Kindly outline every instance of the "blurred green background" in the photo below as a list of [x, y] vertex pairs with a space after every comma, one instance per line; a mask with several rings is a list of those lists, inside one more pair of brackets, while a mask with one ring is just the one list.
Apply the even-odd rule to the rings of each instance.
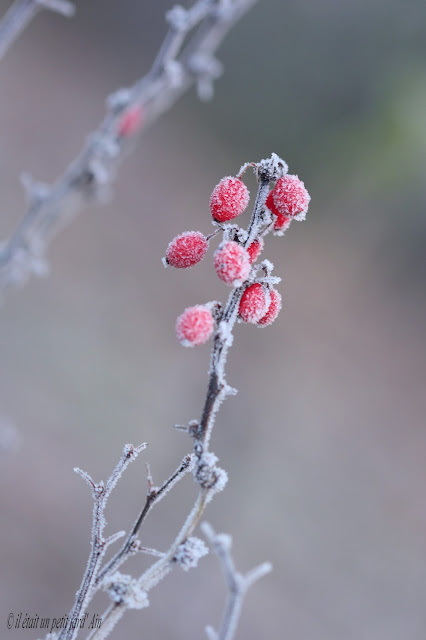
[[[243, 572], [264, 559], [273, 562], [274, 571], [248, 593], [237, 638], [314, 640], [424, 640], [426, 636], [426, 541], [425, 312], [426, 8], [423, 0], [263, 0], [233, 29], [218, 54], [226, 67], [211, 104], [200, 104], [193, 91], [150, 129], [122, 168], [109, 205], [88, 209], [55, 240], [49, 252], [52, 275], [8, 296], [0, 309], [0, 430], [6, 440], [8, 423], [17, 428], [16, 446], [0, 452], [1, 509], [0, 548], [0, 629], [16, 640], [38, 638], [37, 632], [5, 630], [9, 611], [58, 617], [69, 611], [89, 553], [91, 496], [72, 468], [83, 467], [97, 479], [106, 478], [126, 442], [150, 442], [146, 456], [158, 484], [168, 476], [191, 445], [185, 435], [170, 428], [200, 415], [207, 378], [209, 347], [185, 351], [174, 338], [174, 319], [186, 306], [226, 297], [228, 292], [212, 271], [211, 256], [189, 272], [164, 270], [160, 261], [169, 240], [186, 229], [210, 230], [208, 197], [221, 176], [234, 174], [245, 161], [256, 161], [276, 151], [304, 181], [313, 197], [306, 223], [294, 223], [284, 238], [270, 238], [265, 253], [283, 279], [284, 309], [276, 323], [265, 331], [239, 324], [228, 364], [228, 379], [240, 392], [226, 402], [218, 418], [212, 446], [231, 477], [227, 489], [214, 500], [205, 516], [216, 528], [233, 534], [236, 564]], [[103, 115], [105, 95], [121, 86], [127, 86], [147, 71], [165, 33], [164, 14], [170, 2], [77, 1], [77, 16], [71, 20], [41, 13], [0, 64], [0, 188], [2, 196], [0, 237], [8, 237], [26, 207], [18, 176], [24, 170], [49, 183], [60, 174]], [[128, 614], [112, 637], [184, 640], [203, 637], [205, 624], [218, 625], [227, 593], [215, 557], [206, 558], [189, 574], [177, 570], [150, 595], [151, 609]], [[196, 490], [189, 478], [152, 513], [142, 537], [144, 545], [166, 549], [181, 524]], [[140, 457], [120, 483], [107, 514], [111, 531], [130, 527], [145, 496], [145, 461]], [[122, 571], [137, 574], [145, 560], [126, 564]], [[101, 614], [107, 598], [99, 598], [91, 609]], [[0, 2], [2, 14], [10, 3]]]

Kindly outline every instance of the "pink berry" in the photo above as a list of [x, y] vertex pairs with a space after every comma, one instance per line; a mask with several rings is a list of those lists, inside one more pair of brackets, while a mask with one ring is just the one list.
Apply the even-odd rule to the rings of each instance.
[[264, 239], [259, 237], [251, 243], [251, 244], [247, 249], [248, 255], [249, 253], [250, 263], [252, 264], [256, 261], [262, 251], [264, 247]]
[[270, 296], [270, 303], [268, 309], [266, 313], [258, 322], [258, 326], [268, 326], [274, 322], [278, 315], [281, 309], [282, 305], [282, 298], [279, 292], [276, 289], [272, 288], [269, 290]]
[[303, 184], [296, 175], [285, 175], [278, 180], [272, 192], [273, 201], [278, 212], [296, 219], [301, 220], [305, 218], [310, 200], [309, 194]]
[[248, 251], [241, 245], [233, 241], [229, 241], [220, 245], [214, 255], [214, 264], [218, 277], [227, 284], [231, 286], [239, 286], [248, 276], [251, 270], [250, 257]]
[[205, 306], [198, 305], [188, 308], [177, 318], [176, 325], [176, 335], [181, 344], [186, 347], [190, 347], [200, 345], [206, 342], [212, 335], [214, 328], [214, 321], [211, 311]]
[[264, 317], [268, 310], [269, 298], [264, 287], [259, 283], [254, 283], [245, 290], [242, 296], [239, 307], [239, 314], [243, 321], [255, 324], [257, 324], [260, 319]]
[[246, 186], [240, 179], [233, 177], [224, 177], [215, 187], [210, 198], [210, 208], [213, 219], [219, 222], [224, 222], [232, 219], [240, 215], [247, 207], [249, 200], [249, 192]]
[[122, 115], [118, 123], [117, 127], [118, 135], [122, 137], [129, 137], [137, 133], [142, 126], [143, 116], [142, 107], [138, 105], [135, 105], [128, 108]]
[[173, 239], [168, 245], [165, 258], [167, 263], [176, 268], [185, 268], [193, 266], [203, 259], [208, 249], [208, 240], [201, 232], [193, 231], [185, 232]]

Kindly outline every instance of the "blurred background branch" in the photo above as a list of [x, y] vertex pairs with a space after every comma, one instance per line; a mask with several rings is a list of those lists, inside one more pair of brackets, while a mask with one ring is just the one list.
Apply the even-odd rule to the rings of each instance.
[[[30, 176], [24, 175], [23, 180], [29, 202], [28, 209], [18, 227], [7, 242], [0, 248], [0, 290], [23, 284], [31, 274], [44, 275], [48, 270], [44, 257], [46, 246], [55, 233], [90, 200], [100, 197], [100, 193], [112, 180], [125, 151], [129, 148], [129, 139], [158, 118], [164, 111], [171, 108], [178, 98], [196, 82], [201, 99], [212, 98], [214, 79], [221, 74], [221, 66], [213, 56], [227, 33], [239, 18], [254, 4], [257, 0], [198, 0], [187, 10], [177, 5], [166, 14], [169, 30], [149, 72], [128, 90], [120, 90], [109, 97], [107, 114], [99, 126], [89, 137], [81, 153], [68, 167], [62, 176], [51, 186], [34, 181]], [[27, 8], [29, 13], [37, 10], [39, 3]], [[19, 16], [18, 5], [15, 9]]]
[[67, 17], [73, 16], [74, 10], [74, 5], [66, 0], [15, 0], [0, 22], [0, 60], [7, 50], [40, 10], [47, 9], [61, 14]]

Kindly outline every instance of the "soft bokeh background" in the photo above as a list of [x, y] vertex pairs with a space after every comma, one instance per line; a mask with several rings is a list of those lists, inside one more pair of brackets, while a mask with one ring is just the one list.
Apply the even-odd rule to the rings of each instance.
[[[232, 32], [219, 53], [226, 70], [212, 103], [201, 105], [192, 91], [145, 135], [120, 174], [111, 204], [86, 211], [56, 239], [49, 253], [52, 275], [8, 296], [0, 310], [1, 425], [15, 424], [20, 442], [0, 454], [1, 512], [0, 629], [4, 638], [37, 638], [37, 632], [5, 630], [8, 612], [57, 617], [69, 611], [88, 555], [92, 502], [86, 485], [71, 471], [77, 464], [99, 479], [108, 476], [125, 442], [149, 441], [148, 459], [158, 483], [168, 476], [189, 447], [188, 439], [170, 427], [199, 415], [207, 379], [208, 347], [184, 351], [174, 337], [174, 318], [187, 306], [228, 295], [212, 271], [210, 258], [186, 273], [163, 269], [160, 261], [169, 239], [186, 229], [209, 230], [208, 196], [221, 176], [235, 173], [242, 163], [278, 153], [305, 182], [313, 196], [307, 222], [292, 227], [284, 239], [270, 238], [265, 254], [283, 277], [285, 308], [275, 325], [266, 331], [239, 325], [228, 368], [229, 382], [241, 391], [226, 403], [219, 416], [212, 446], [231, 476], [228, 488], [212, 504], [205, 516], [216, 528], [233, 534], [235, 560], [242, 571], [268, 558], [275, 570], [248, 594], [237, 638], [307, 640], [424, 640], [426, 636], [426, 546], [425, 307], [426, 13], [424, 0], [263, 0]], [[102, 115], [105, 95], [146, 73], [165, 31], [163, 15], [169, 1], [95, 0], [77, 3], [78, 15], [70, 21], [45, 13], [38, 17], [0, 64], [1, 198], [0, 237], [8, 236], [26, 206], [18, 177], [23, 169], [48, 182], [60, 174]], [[219, 623], [226, 593], [216, 558], [208, 557], [191, 573], [176, 571], [150, 595], [151, 609], [129, 614], [114, 633], [117, 638], [189, 639], [203, 637], [205, 623]], [[142, 539], [147, 546], [167, 547], [182, 521], [196, 489], [188, 479], [153, 512]], [[145, 461], [140, 458], [129, 470], [112, 498], [108, 515], [112, 531], [130, 526], [145, 494]], [[91, 609], [101, 614], [106, 600], [101, 598]], [[125, 566], [136, 573], [142, 563]]]

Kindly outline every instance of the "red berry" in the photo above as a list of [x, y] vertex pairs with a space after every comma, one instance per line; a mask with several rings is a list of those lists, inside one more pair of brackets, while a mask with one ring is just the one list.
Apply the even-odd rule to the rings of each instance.
[[246, 249], [241, 245], [233, 241], [229, 241], [220, 245], [214, 255], [214, 264], [218, 277], [227, 284], [231, 286], [239, 286], [248, 276], [251, 270], [250, 257]]
[[260, 319], [264, 317], [268, 310], [269, 296], [267, 296], [266, 289], [259, 283], [254, 283], [245, 290], [242, 296], [239, 307], [239, 314], [243, 321], [255, 324], [258, 323]]
[[289, 227], [291, 223], [292, 218], [279, 213], [275, 221], [274, 227], [274, 231], [275, 231], [279, 232], [275, 235], [283, 235], [284, 233]]
[[177, 318], [176, 325], [176, 336], [183, 346], [190, 347], [203, 344], [211, 337], [214, 329], [214, 321], [211, 311], [205, 306], [198, 305], [188, 308]]
[[274, 231], [278, 232], [273, 235], [283, 235], [290, 225], [292, 218], [283, 214], [279, 212], [274, 202], [274, 189], [269, 194], [266, 201], [266, 205], [268, 208], [276, 217], [274, 224]]
[[274, 322], [278, 315], [281, 309], [282, 305], [282, 298], [279, 292], [276, 289], [272, 288], [269, 290], [270, 296], [270, 303], [268, 309], [266, 313], [258, 322], [258, 326], [268, 326]]
[[280, 215], [280, 214], [275, 205], [273, 198], [273, 190], [271, 190], [266, 200], [266, 205], [269, 210], [276, 216]]
[[299, 220], [304, 220], [310, 200], [309, 194], [303, 184], [296, 175], [285, 175], [278, 180], [272, 192], [273, 201], [278, 212]]
[[251, 245], [246, 249], [249, 255], [250, 261], [251, 265], [252, 264], [256, 261], [264, 247], [264, 242], [263, 238], [259, 237], [251, 243]]
[[193, 266], [203, 259], [208, 249], [208, 240], [202, 233], [194, 231], [185, 232], [173, 239], [169, 244], [166, 251], [166, 262], [176, 268], [185, 268]]
[[118, 135], [122, 137], [129, 137], [133, 135], [138, 132], [142, 125], [143, 117], [142, 107], [138, 105], [135, 105], [128, 108], [122, 115], [118, 123], [117, 127]]
[[232, 219], [238, 216], [244, 211], [248, 204], [249, 200], [249, 192], [246, 186], [240, 179], [233, 177], [224, 177], [215, 187], [210, 198], [210, 207], [211, 213], [214, 219], [219, 222], [224, 222]]

